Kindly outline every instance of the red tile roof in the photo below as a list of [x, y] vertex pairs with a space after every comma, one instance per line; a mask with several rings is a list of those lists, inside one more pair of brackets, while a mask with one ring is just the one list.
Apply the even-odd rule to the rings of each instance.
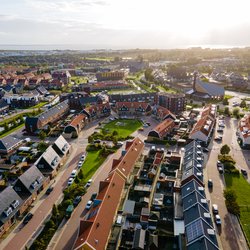
[[144, 144], [139, 138], [135, 138], [132, 143], [128, 146], [126, 154], [122, 157], [121, 162], [117, 161], [112, 165], [117, 167], [109, 172], [109, 176], [105, 180], [100, 182], [99, 189], [99, 193], [95, 200], [102, 201], [96, 206], [91, 208], [85, 219], [80, 222], [80, 226], [77, 239], [75, 243], [74, 249], [91, 249], [104, 250], [106, 246], [111, 229], [113, 224], [114, 218], [120, 202], [122, 191], [125, 185], [126, 180], [139, 156], [140, 156], [144, 148]]
[[176, 118], [176, 116], [169, 110], [168, 109], [161, 106], [157, 106], [156, 110], [157, 116], [158, 116], [162, 119], [165, 119], [166, 116], [170, 116], [173, 117], [174, 121]]
[[154, 132], [155, 130], [159, 135], [160, 137], [164, 137], [175, 125], [173, 120], [169, 118], [167, 118], [167, 119], [163, 121], [154, 128]]
[[247, 114], [240, 120], [239, 125], [239, 129], [243, 137], [246, 138], [250, 137], [250, 114]]
[[76, 126], [87, 118], [87, 116], [83, 114], [80, 114], [75, 117], [73, 119], [70, 123], [71, 126], [78, 127]]
[[145, 102], [117, 102], [116, 104], [116, 108], [118, 108], [118, 109], [123, 107], [124, 106], [128, 108], [128, 109], [132, 108], [137, 109], [141, 107], [142, 109], [146, 110], [148, 108], [149, 104]]

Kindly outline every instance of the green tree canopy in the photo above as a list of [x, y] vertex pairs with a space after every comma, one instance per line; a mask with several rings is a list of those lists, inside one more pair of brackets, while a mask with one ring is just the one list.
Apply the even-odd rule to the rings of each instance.
[[222, 155], [229, 154], [230, 150], [230, 147], [226, 144], [222, 146], [220, 150], [220, 152]]

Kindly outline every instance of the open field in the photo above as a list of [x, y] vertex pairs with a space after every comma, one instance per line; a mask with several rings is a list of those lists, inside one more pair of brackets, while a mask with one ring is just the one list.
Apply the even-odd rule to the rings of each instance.
[[130, 135], [135, 131], [139, 129], [142, 125], [142, 124], [139, 120], [127, 119], [119, 119], [110, 122], [104, 126], [103, 130], [108, 131], [106, 132], [112, 133], [113, 131], [117, 131], [118, 133], [118, 137], [123, 137], [125, 138]]
[[241, 212], [240, 219], [241, 223], [248, 240], [249, 243], [250, 241], [250, 185], [241, 174], [240, 176], [225, 173], [225, 179], [227, 188], [233, 189], [235, 192], [237, 196], [237, 201], [240, 207], [240, 214]]

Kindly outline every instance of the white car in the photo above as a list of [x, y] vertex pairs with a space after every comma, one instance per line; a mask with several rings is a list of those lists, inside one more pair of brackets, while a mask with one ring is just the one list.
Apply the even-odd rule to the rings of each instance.
[[71, 173], [70, 177], [73, 178], [75, 178], [77, 175], [77, 170], [74, 169]]
[[74, 178], [70, 177], [72, 178], [69, 178], [68, 182], [68, 186], [72, 185], [74, 181]]
[[87, 203], [85, 208], [88, 210], [90, 209], [93, 203], [93, 201], [89, 200]]
[[213, 204], [212, 207], [213, 214], [218, 214], [218, 205], [217, 204]]
[[84, 162], [85, 160], [85, 156], [86, 158], [85, 154], [83, 154], [80, 159], [80, 161]]
[[216, 225], [221, 225], [221, 219], [219, 215], [217, 214], [215, 217], [215, 221]]
[[83, 161], [79, 161], [78, 164], [78, 168], [81, 168], [83, 163]]
[[92, 181], [92, 179], [89, 179], [85, 186], [88, 187], [91, 185]]

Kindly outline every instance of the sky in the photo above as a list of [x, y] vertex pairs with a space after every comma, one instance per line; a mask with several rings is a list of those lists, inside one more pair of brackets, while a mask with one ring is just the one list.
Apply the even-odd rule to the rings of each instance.
[[0, 49], [5, 45], [35, 45], [42, 47], [77, 49], [118, 49], [141, 48], [159, 49], [180, 48], [194, 46], [229, 47], [250, 46], [250, 17], [249, 13], [250, 5], [250, 0], [152, 0], [31, 0], [0, 0]]

